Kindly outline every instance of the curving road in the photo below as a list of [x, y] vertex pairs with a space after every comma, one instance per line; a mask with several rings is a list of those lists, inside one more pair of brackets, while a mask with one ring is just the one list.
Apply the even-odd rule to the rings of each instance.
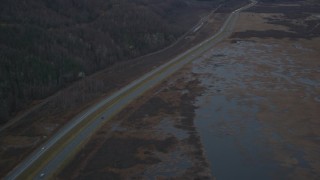
[[237, 18], [240, 11], [254, 6], [257, 2], [252, 0], [252, 3], [249, 4], [232, 12], [223, 25], [217, 34], [206, 40], [170, 61], [157, 68], [141, 77], [114, 94], [95, 105], [76, 117], [62, 128], [41, 147], [36, 150], [21, 163], [12, 170], [4, 179], [47, 179], [63, 166], [65, 162], [69, 159], [80, 149], [81, 145], [88, 141], [89, 137], [94, 134], [99, 127], [100, 127], [128, 104], [140, 96], [145, 92], [161, 82], [188, 63], [198, 57], [206, 51], [210, 49], [217, 43], [229, 35], [232, 31]]

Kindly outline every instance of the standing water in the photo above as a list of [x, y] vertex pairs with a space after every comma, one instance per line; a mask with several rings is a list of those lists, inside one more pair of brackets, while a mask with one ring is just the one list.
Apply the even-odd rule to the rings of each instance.
[[[255, 85], [253, 81], [248, 83], [247, 79], [258, 75], [252, 66], [258, 61], [251, 64], [243, 64], [244, 60], [234, 58], [238, 56], [246, 56], [244, 47], [238, 45], [236, 50], [231, 51], [227, 48], [209, 52], [204, 55], [193, 63], [193, 72], [201, 82], [202, 86], [206, 89], [202, 96], [197, 98], [195, 114], [195, 125], [201, 137], [205, 154], [211, 166], [212, 173], [215, 178], [224, 180], [243, 179], [257, 179], [261, 180], [268, 179], [281, 179], [284, 173], [280, 163], [275, 160], [273, 150], [270, 144], [270, 139], [277, 141], [281, 141], [281, 137], [274, 133], [271, 137], [267, 137], [264, 131], [266, 125], [258, 120], [257, 115], [260, 110], [258, 104], [268, 102], [266, 98], [247, 93], [248, 84]], [[247, 43], [246, 46], [255, 46], [251, 43]], [[253, 51], [255, 48], [248, 48]], [[260, 77], [265, 74], [258, 74]]]
[[199, 108], [196, 111], [195, 124], [201, 137], [205, 152], [209, 162], [211, 165], [211, 169], [214, 177], [225, 180], [238, 179], [257, 179], [261, 180], [266, 179], [273, 179], [279, 168], [278, 164], [272, 160], [271, 153], [272, 155], [271, 149], [269, 149], [261, 132], [262, 127], [255, 117], [257, 111], [257, 107], [238, 104], [237, 99], [228, 99], [224, 96], [218, 95], [216, 96], [204, 96], [199, 98], [197, 103]]

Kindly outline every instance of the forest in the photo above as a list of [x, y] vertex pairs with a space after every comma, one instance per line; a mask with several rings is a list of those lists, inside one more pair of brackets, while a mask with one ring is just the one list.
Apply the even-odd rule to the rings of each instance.
[[0, 124], [6, 122], [18, 112], [31, 105], [35, 101], [43, 99], [51, 95], [75, 81], [121, 61], [126, 61], [158, 50], [167, 46], [175, 41], [190, 28], [192, 24], [179, 21], [181, 14], [189, 12], [199, 2], [209, 2], [207, 9], [219, 5], [222, 0], [134, 0], [0, 0], [0, 120]]

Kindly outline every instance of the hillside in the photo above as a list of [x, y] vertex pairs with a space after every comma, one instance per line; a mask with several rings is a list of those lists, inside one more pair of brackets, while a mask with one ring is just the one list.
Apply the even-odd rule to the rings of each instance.
[[131, 59], [160, 49], [173, 42], [193, 25], [199, 18], [200, 14], [216, 6], [221, 1], [167, 0], [163, 1], [155, 0], [106, 0], [53, 0], [1, 0], [0, 15], [0, 123], [4, 123], [20, 110], [28, 106], [33, 101], [47, 97], [63, 87], [68, 86], [71, 82], [109, 66], [117, 62]]

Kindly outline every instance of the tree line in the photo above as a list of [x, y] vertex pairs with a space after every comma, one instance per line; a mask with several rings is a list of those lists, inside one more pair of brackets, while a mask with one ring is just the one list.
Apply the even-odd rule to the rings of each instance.
[[33, 101], [47, 97], [63, 87], [80, 78], [85, 74], [90, 74], [120, 61], [131, 59], [164, 47], [176, 40], [185, 30], [174, 21], [174, 17], [169, 14], [187, 6], [186, 2], [182, 0], [166, 0], [162, 1], [152, 0], [0, 0], [0, 120], [0, 124], [8, 121], [15, 113], [29, 105]]

